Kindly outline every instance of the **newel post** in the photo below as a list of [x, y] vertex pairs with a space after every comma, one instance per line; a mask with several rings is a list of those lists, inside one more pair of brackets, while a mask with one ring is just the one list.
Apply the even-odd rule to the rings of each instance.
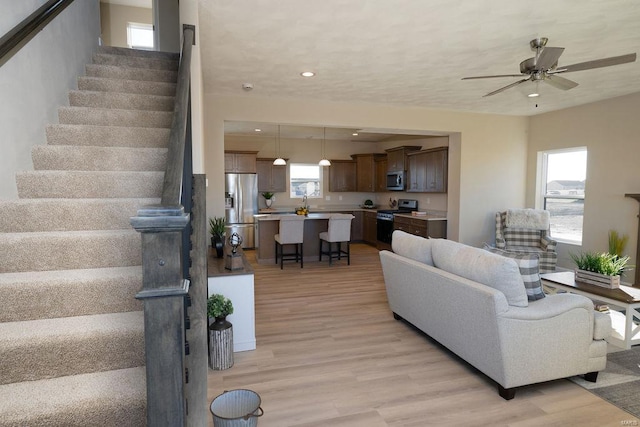
[[143, 288], [135, 297], [143, 301], [144, 309], [147, 386], [147, 426], [184, 426], [186, 417], [185, 390], [185, 357], [184, 298], [189, 289], [189, 281], [183, 278], [182, 259], [182, 232], [190, 219], [181, 206], [146, 206], [138, 211], [137, 216], [131, 218], [131, 224], [141, 234], [142, 248]]

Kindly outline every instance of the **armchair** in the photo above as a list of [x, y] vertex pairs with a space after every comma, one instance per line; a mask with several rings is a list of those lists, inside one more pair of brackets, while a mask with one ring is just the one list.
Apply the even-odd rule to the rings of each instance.
[[513, 209], [502, 212], [496, 212], [496, 247], [510, 252], [522, 254], [535, 253], [539, 254], [539, 267], [540, 273], [554, 272], [557, 264], [557, 254], [556, 250], [557, 242], [549, 237], [549, 212], [544, 210], [526, 209]]

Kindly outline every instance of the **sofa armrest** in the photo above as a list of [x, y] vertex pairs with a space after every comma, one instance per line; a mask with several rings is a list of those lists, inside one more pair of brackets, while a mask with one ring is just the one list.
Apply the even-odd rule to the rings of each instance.
[[557, 245], [557, 241], [551, 239], [546, 236], [542, 236], [541, 239], [541, 247], [544, 251], [549, 252], [555, 252], [556, 250]]
[[[565, 293], [561, 294], [548, 295], [544, 298], [536, 301], [530, 301], [528, 307], [523, 308], [510, 306], [508, 311], [501, 316], [503, 317], [515, 320], [528, 320], [532, 321], [552, 318], [563, 314], [570, 310], [578, 308], [585, 309], [588, 313], [593, 313], [593, 303], [588, 298], [576, 294]], [[593, 315], [590, 319], [593, 320]]]
[[609, 315], [602, 313], [598, 312], [594, 312], [594, 329], [593, 338], [596, 340], [603, 340], [610, 336], [612, 331], [611, 319]]

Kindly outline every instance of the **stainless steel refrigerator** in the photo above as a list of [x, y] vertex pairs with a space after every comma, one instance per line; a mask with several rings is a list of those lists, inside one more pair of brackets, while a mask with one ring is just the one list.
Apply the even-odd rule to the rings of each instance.
[[255, 248], [254, 215], [258, 213], [258, 201], [257, 178], [257, 174], [225, 174], [225, 205], [226, 229], [226, 236], [229, 237], [233, 233], [238, 233], [243, 239], [242, 248]]

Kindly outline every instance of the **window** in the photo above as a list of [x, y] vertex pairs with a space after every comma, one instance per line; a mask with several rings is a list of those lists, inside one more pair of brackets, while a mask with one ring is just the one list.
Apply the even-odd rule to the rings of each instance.
[[154, 48], [153, 24], [146, 24], [129, 22], [127, 25], [127, 43], [129, 48], [151, 50]]
[[587, 151], [585, 147], [570, 149], [541, 152], [539, 157], [541, 169], [541, 199], [543, 208], [550, 212], [551, 222], [551, 237], [557, 240], [569, 243], [582, 244], [582, 238], [587, 157]]
[[309, 198], [322, 198], [322, 168], [316, 164], [302, 164], [290, 163], [290, 198], [302, 198], [305, 194]]

